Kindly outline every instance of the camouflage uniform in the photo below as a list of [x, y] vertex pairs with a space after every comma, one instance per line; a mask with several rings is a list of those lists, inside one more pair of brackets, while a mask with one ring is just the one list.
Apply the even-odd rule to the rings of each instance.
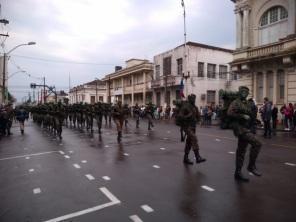
[[118, 138], [117, 136], [118, 141], [120, 141], [122, 137], [122, 128], [124, 120], [124, 111], [121, 101], [117, 101], [119, 102], [113, 107], [112, 113], [113, 119], [116, 125], [118, 133]]
[[187, 136], [184, 154], [185, 152], [183, 162], [186, 164], [193, 164], [193, 163], [189, 158], [189, 154], [191, 149], [192, 149], [195, 155], [196, 161], [196, 163], [200, 163], [206, 161], [206, 159], [202, 158], [199, 153], [199, 149], [198, 140], [196, 134], [196, 125], [200, 119], [200, 114], [198, 109], [195, 105], [195, 102], [196, 96], [194, 94], [188, 95], [188, 102], [183, 102], [179, 112], [178, 113], [178, 118]]
[[102, 121], [103, 115], [103, 107], [101, 102], [99, 102], [95, 104], [95, 109], [94, 107], [95, 113], [95, 118], [97, 122], [98, 129], [98, 133], [101, 134]]
[[154, 107], [152, 103], [150, 103], [152, 102], [148, 103], [145, 109], [145, 114], [148, 120], [148, 130], [151, 130], [151, 127], [154, 127], [152, 120], [153, 119]]
[[255, 163], [261, 147], [260, 141], [256, 139], [254, 135], [249, 129], [249, 121], [251, 120], [252, 112], [250, 104], [246, 99], [250, 90], [246, 87], [239, 87], [239, 98], [235, 99], [230, 105], [228, 109], [227, 114], [232, 120], [230, 125], [233, 130], [235, 136], [238, 137], [238, 145], [236, 153], [236, 162], [235, 179], [247, 182], [249, 180], [242, 175], [241, 170], [243, 166], [244, 158], [248, 144], [252, 145], [251, 146], [249, 163], [248, 170], [259, 177], [261, 175], [256, 169]]
[[136, 119], [136, 128], [140, 128], [139, 127], [140, 118], [141, 110], [137, 103], [136, 103], [135, 107], [133, 109], [133, 114]]

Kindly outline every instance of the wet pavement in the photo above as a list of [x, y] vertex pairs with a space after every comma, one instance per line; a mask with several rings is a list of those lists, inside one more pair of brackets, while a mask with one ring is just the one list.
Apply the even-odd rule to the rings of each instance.
[[197, 132], [202, 156], [208, 160], [204, 164], [184, 166], [182, 162], [184, 143], [180, 142], [179, 130], [173, 123], [163, 122], [156, 123], [153, 131], [147, 131], [147, 124], [142, 122], [139, 129], [135, 129], [135, 123], [131, 120], [128, 129], [124, 131], [122, 143], [117, 144], [115, 126], [104, 126], [101, 138], [96, 132], [92, 136], [88, 132], [76, 129], [64, 128], [62, 141], [56, 139], [49, 133], [31, 122], [27, 124], [25, 135], [21, 135], [17, 127], [13, 128], [13, 135], [0, 141], [0, 222], [63, 221], [83, 222], [102, 221], [159, 221], [163, 222], [200, 221], [213, 222], [220, 221], [273, 221], [296, 222], [296, 134], [280, 133], [272, 139], [264, 139], [259, 136], [264, 144], [259, 157], [257, 167], [264, 173], [260, 179], [244, 172], [252, 181], [246, 185], [235, 182], [233, 178], [235, 151], [237, 142], [231, 131], [221, 130], [217, 127], [199, 128]]

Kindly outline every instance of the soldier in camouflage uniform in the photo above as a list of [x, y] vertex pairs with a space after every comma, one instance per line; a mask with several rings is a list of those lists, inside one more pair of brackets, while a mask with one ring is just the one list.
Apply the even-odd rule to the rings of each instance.
[[151, 127], [154, 127], [152, 120], [153, 120], [154, 112], [154, 107], [152, 103], [150, 102], [146, 105], [145, 110], [145, 116], [147, 117], [148, 121], [148, 130], [151, 130]]
[[116, 105], [113, 108], [112, 113], [113, 119], [116, 125], [118, 133], [118, 137], [117, 138], [118, 142], [120, 142], [122, 137], [122, 128], [124, 120], [125, 114], [124, 116], [124, 111], [121, 100], [120, 102], [119, 100]]
[[139, 124], [140, 120], [141, 109], [138, 105], [138, 104], [137, 102], [133, 109], [133, 114], [136, 119], [136, 128], [139, 128]]
[[181, 122], [181, 125], [185, 132], [187, 136], [186, 140], [183, 163], [192, 165], [193, 163], [189, 158], [189, 154], [191, 149], [192, 149], [195, 155], [196, 163], [206, 162], [206, 159], [202, 158], [199, 153], [199, 149], [198, 140], [196, 134], [196, 126], [197, 124], [200, 120], [200, 114], [198, 109], [195, 105], [196, 96], [193, 94], [189, 95], [188, 96], [188, 101], [182, 103], [182, 105], [179, 112], [178, 113], [178, 121]]
[[241, 171], [243, 166], [244, 158], [248, 144], [252, 145], [251, 146], [248, 170], [250, 172], [257, 176], [261, 176], [260, 172], [256, 168], [256, 160], [258, 156], [261, 147], [261, 143], [255, 137], [253, 133], [249, 129], [249, 122], [251, 118], [252, 114], [251, 106], [246, 99], [248, 97], [249, 91], [248, 87], [241, 86], [238, 93], [239, 97], [233, 101], [230, 105], [228, 109], [227, 114], [231, 119], [231, 127], [233, 130], [235, 136], [238, 137], [238, 145], [236, 153], [236, 168], [234, 176], [236, 180], [246, 182], [250, 180], [242, 175]]
[[95, 104], [94, 111], [95, 115], [94, 115], [97, 122], [98, 129], [98, 133], [101, 134], [102, 121], [103, 117], [103, 112], [104, 112], [102, 103], [100, 102], [99, 102]]

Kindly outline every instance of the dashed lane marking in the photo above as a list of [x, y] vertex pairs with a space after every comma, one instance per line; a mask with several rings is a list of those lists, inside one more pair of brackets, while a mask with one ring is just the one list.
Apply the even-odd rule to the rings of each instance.
[[166, 148], [162, 147], [161, 146], [160, 150], [166, 150]]
[[122, 154], [125, 156], [129, 156], [129, 154], [127, 153]]
[[146, 205], [142, 205], [141, 207], [145, 212], [150, 213], [154, 211], [150, 206]]
[[231, 151], [227, 152], [230, 154], [235, 154], [235, 152]]
[[160, 167], [161, 166], [155, 165], [153, 165], [154, 168], [159, 169]]
[[204, 185], [200, 187], [202, 188], [210, 192], [212, 192], [216, 190], [208, 186]]
[[79, 211], [75, 212], [59, 217], [45, 221], [43, 222], [56, 222], [65, 221], [72, 218], [80, 216], [97, 211], [111, 206], [116, 205], [121, 203], [121, 201], [112, 194], [107, 188], [103, 187], [101, 187], [100, 190], [110, 201], [110, 202], [103, 204], [99, 205], [89, 208]]
[[90, 180], [95, 180], [95, 178], [90, 174], [86, 174], [85, 176]]
[[216, 138], [215, 141], [220, 142], [221, 140]]
[[111, 180], [111, 178], [107, 176], [103, 176], [102, 178], [107, 181]]
[[80, 161], [83, 163], [87, 163], [87, 161], [85, 160]]
[[64, 155], [65, 153], [63, 151], [59, 151], [60, 154]]
[[34, 190], [33, 188], [33, 193], [36, 194], [37, 194], [41, 193], [41, 189], [39, 188], [35, 188]]
[[69, 151], [70, 154], [74, 153], [74, 151], [70, 150], [72, 151]]
[[169, 139], [165, 137], [165, 138], [162, 139], [167, 140]]
[[71, 158], [69, 157], [71, 156], [65, 155], [63, 156], [67, 159]]
[[78, 169], [82, 168], [81, 167], [81, 166], [77, 164], [73, 164], [74, 167]]
[[31, 156], [36, 156], [48, 154], [55, 153], [59, 151], [49, 151], [51, 152], [46, 152], [31, 154], [19, 156], [9, 157], [0, 159], [0, 161], [14, 159], [19, 158], [23, 158], [25, 157], [26, 159], [30, 159]]
[[111, 147], [109, 145], [105, 145], [105, 148]]
[[287, 162], [284, 164], [286, 165], [295, 167], [296, 165], [296, 164]]
[[30, 174], [32, 172], [34, 172], [34, 169], [29, 169]]
[[132, 221], [137, 222], [144, 222], [138, 217], [140, 216], [134, 215], [132, 215], [129, 217]]

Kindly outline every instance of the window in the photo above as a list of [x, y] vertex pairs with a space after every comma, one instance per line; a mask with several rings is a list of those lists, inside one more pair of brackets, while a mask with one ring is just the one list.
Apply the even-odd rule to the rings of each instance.
[[270, 9], [270, 23], [273, 23], [278, 21], [278, 7], [277, 7]]
[[227, 66], [223, 65], [220, 65], [219, 68], [219, 78], [222, 79], [226, 79], [227, 77]]
[[202, 62], [198, 62], [198, 77], [204, 77], [204, 63]]
[[102, 102], [103, 102], [103, 96], [99, 96], [99, 101]]
[[215, 103], [216, 99], [215, 101], [216, 95], [216, 91], [210, 90], [208, 90], [207, 93], [207, 104], [215, 104]]
[[171, 57], [167, 57], [163, 59], [163, 75], [168, 76], [166, 75], [171, 75]]
[[264, 26], [268, 24], [268, 13], [264, 13], [264, 14], [261, 19], [261, 26]]
[[184, 59], [181, 58], [177, 59], [177, 73], [178, 75], [182, 75], [183, 73], [183, 60]]
[[263, 75], [262, 73], [258, 73], [257, 76], [257, 100], [258, 102], [262, 102], [263, 100]]
[[208, 67], [207, 72], [207, 77], [210, 78], [216, 78], [216, 72], [215, 74], [216, 66], [215, 64], [208, 64], [207, 69]]
[[273, 72], [269, 71], [267, 74], [267, 96], [270, 101], [273, 101], [274, 84], [273, 77]]
[[288, 13], [286, 9], [282, 7], [280, 7], [280, 19], [283, 20], [281, 19], [286, 19], [288, 17]]
[[155, 68], [155, 78], [158, 79], [160, 78], [160, 65], [156, 65]]
[[284, 100], [285, 94], [285, 75], [283, 71], [281, 70], [279, 70], [278, 73], [278, 80], [277, 78], [278, 82], [277, 80], [278, 84], [278, 99], [280, 100]]
[[287, 18], [288, 18], [288, 11], [283, 7], [281, 6], [271, 7], [268, 11], [265, 12], [261, 18], [260, 22], [260, 26], [266, 26], [266, 25], [274, 23], [278, 21], [283, 20]]

